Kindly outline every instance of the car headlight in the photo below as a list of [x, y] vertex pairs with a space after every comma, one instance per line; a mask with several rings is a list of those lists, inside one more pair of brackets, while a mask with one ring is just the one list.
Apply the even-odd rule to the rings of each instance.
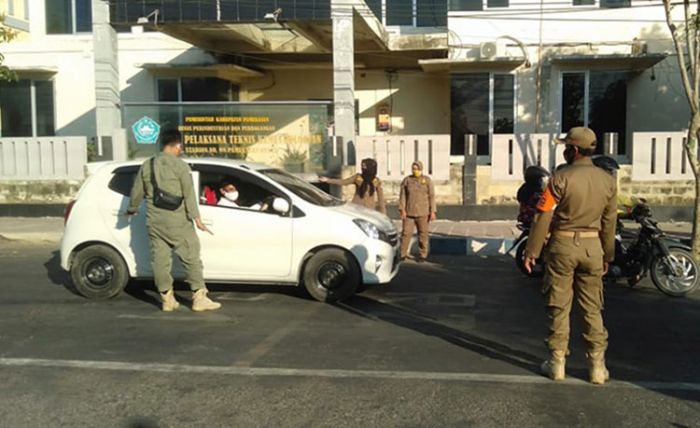
[[354, 219], [353, 221], [369, 238], [376, 239], [380, 239], [381, 233], [379, 229], [372, 223], [368, 221], [361, 219]]

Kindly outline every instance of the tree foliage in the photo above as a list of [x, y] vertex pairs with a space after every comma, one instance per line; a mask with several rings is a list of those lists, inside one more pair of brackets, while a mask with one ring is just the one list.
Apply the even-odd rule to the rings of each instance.
[[[696, 194], [692, 239], [693, 245], [693, 256], [700, 261], [700, 166], [698, 162], [698, 154], [697, 145], [700, 135], [700, 2], [687, 0], [680, 2], [672, 0], [663, 0], [666, 21], [671, 34], [676, 53], [680, 75], [690, 112], [687, 137], [685, 145], [685, 151], [695, 178]], [[676, 7], [682, 7], [683, 11], [678, 11]]]
[[[4, 25], [5, 16], [0, 14], [0, 44], [9, 42], [16, 37], [16, 32], [10, 28]], [[0, 50], [0, 81], [7, 80], [16, 80], [16, 74], [6, 66], [3, 64], [5, 57]]]

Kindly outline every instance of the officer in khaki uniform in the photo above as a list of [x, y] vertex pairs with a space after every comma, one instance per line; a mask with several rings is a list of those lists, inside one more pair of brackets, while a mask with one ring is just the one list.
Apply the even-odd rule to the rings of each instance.
[[361, 161], [361, 173], [342, 179], [335, 179], [324, 177], [318, 178], [322, 182], [337, 185], [347, 185], [354, 184], [356, 188], [352, 203], [386, 214], [386, 208], [383, 190], [381, 180], [376, 176], [377, 172], [377, 162], [371, 158], [366, 158]]
[[399, 208], [402, 221], [402, 232], [400, 250], [401, 260], [407, 259], [408, 255], [410, 240], [413, 234], [414, 223], [418, 230], [419, 250], [419, 262], [426, 260], [428, 255], [429, 230], [428, 226], [430, 221], [436, 221], [436, 207], [434, 186], [430, 178], [422, 174], [423, 164], [419, 161], [412, 163], [412, 175], [408, 176], [402, 181], [400, 189]]
[[551, 357], [541, 365], [544, 373], [554, 380], [565, 379], [565, 359], [568, 352], [569, 332], [569, 317], [574, 296], [583, 314], [584, 328], [583, 336], [587, 344], [590, 380], [593, 384], [602, 384], [610, 378], [604, 360], [608, 336], [602, 320], [603, 296], [603, 285], [602, 278], [614, 256], [614, 243], [617, 209], [615, 180], [610, 174], [594, 165], [591, 158], [595, 151], [596, 143], [595, 133], [588, 128], [576, 127], [568, 131], [565, 138], [555, 142], [567, 145], [564, 154], [569, 165], [554, 174], [538, 205], [538, 213], [533, 224], [524, 258], [526, 269], [530, 270], [539, 256], [548, 234], [550, 235], [544, 251], [545, 271], [543, 291], [546, 295], [549, 320], [550, 333], [547, 341]]
[[173, 279], [171, 275], [172, 251], [177, 255], [186, 271], [186, 279], [193, 293], [192, 311], [201, 311], [218, 309], [222, 304], [212, 301], [208, 298], [203, 276], [203, 269], [200, 257], [200, 243], [193, 226], [193, 221], [200, 230], [211, 233], [201, 221], [189, 166], [179, 158], [184, 150], [178, 134], [164, 135], [162, 142], [162, 152], [155, 156], [154, 162], [156, 183], [159, 188], [173, 195], [183, 197], [183, 203], [173, 211], [157, 207], [153, 203], [153, 190], [150, 158], [143, 163], [134, 181], [126, 214], [130, 217], [136, 215], [142, 200], [146, 198], [146, 221], [148, 230], [155, 284], [161, 296], [163, 311], [173, 311], [179, 307], [173, 291]]

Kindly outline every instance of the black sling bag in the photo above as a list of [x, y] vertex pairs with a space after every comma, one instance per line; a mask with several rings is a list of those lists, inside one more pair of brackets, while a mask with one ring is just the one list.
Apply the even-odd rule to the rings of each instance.
[[183, 197], [174, 195], [159, 188], [155, 176], [155, 157], [150, 159], [151, 171], [151, 181], [153, 188], [153, 205], [159, 208], [173, 211], [179, 208], [183, 201]]

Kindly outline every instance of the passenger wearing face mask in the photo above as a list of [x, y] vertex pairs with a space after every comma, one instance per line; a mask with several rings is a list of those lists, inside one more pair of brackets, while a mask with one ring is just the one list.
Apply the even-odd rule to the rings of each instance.
[[423, 174], [423, 164], [419, 160], [412, 163], [412, 174], [406, 177], [401, 183], [399, 203], [400, 216], [402, 220], [402, 230], [400, 254], [402, 260], [409, 258], [409, 244], [415, 225], [418, 229], [419, 251], [419, 262], [426, 261], [428, 256], [429, 222], [436, 220], [436, 206], [434, 185], [429, 177]]
[[261, 210], [262, 206], [261, 204], [255, 204], [251, 206], [244, 206], [240, 205], [239, 200], [239, 192], [234, 184], [228, 181], [224, 181], [219, 189], [220, 198], [217, 204], [219, 206], [228, 207], [249, 209], [254, 210]]
[[239, 195], [239, 193], [235, 185], [229, 182], [224, 182], [220, 188], [219, 187], [220, 198], [217, 204], [218, 206], [233, 207], [241, 207], [237, 202]]
[[326, 177], [319, 177], [320, 182], [338, 185], [349, 185], [354, 184], [356, 187], [352, 203], [366, 207], [380, 212], [386, 215], [386, 208], [381, 181], [377, 176], [377, 162], [371, 158], [366, 158], [361, 161], [361, 172], [345, 179], [334, 179]]

